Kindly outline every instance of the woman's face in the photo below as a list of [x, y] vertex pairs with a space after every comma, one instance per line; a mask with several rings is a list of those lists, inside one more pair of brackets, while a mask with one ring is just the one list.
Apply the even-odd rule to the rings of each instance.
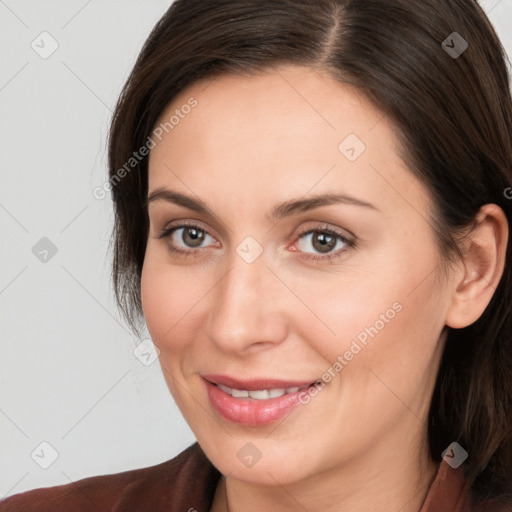
[[[160, 363], [169, 389], [207, 456], [222, 473], [246, 481], [275, 484], [292, 482], [327, 470], [365, 463], [369, 473], [373, 463], [419, 454], [425, 448], [426, 420], [443, 344], [446, 313], [449, 306], [449, 288], [440, 271], [439, 256], [428, 220], [432, 199], [399, 158], [392, 124], [351, 87], [308, 68], [283, 65], [271, 72], [250, 77], [228, 76], [197, 82], [177, 96], [161, 116], [162, 124], [175, 116], [151, 150], [149, 164], [150, 229], [142, 276], [142, 302], [149, 331], [160, 352]], [[233, 393], [206, 380], [237, 389]], [[292, 389], [322, 380], [308, 389]], [[270, 392], [247, 394], [263, 388]]]

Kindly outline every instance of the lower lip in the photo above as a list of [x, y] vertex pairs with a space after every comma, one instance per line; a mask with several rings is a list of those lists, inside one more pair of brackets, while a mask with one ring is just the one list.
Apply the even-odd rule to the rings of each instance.
[[300, 404], [299, 397], [302, 393], [307, 393], [307, 389], [302, 389], [294, 393], [286, 393], [280, 397], [272, 398], [265, 400], [259, 400], [243, 398], [235, 398], [221, 390], [219, 387], [206, 380], [205, 381], [210, 401], [215, 410], [224, 418], [230, 421], [241, 425], [250, 426], [260, 426], [270, 424], [280, 419], [288, 414]]

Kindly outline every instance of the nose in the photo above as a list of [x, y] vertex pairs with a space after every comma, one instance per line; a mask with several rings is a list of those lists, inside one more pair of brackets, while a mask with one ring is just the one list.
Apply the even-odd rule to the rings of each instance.
[[267, 266], [269, 263], [262, 253], [255, 261], [248, 263], [234, 251], [225, 275], [212, 291], [212, 304], [206, 328], [209, 337], [222, 351], [242, 355], [257, 349], [271, 348], [286, 339], [289, 327], [287, 305], [293, 304], [289, 297], [290, 293], [271, 269]]

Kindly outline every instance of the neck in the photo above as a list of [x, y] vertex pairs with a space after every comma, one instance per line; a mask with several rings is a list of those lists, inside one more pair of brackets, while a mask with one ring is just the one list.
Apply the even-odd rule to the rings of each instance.
[[[430, 459], [426, 448], [424, 427], [422, 424], [420, 442], [413, 440], [405, 442], [408, 437], [395, 430], [392, 435], [397, 441], [390, 444], [390, 439], [381, 439], [378, 447], [373, 447], [369, 452], [355, 460], [351, 460], [339, 467], [331, 468], [320, 473], [285, 486], [276, 481], [276, 485], [260, 485], [221, 476], [210, 512], [255, 512], [263, 510], [273, 511], [296, 512], [307, 510], [311, 512], [366, 512], [370, 510], [379, 510], [379, 512], [418, 512], [424, 500], [437, 471], [437, 465]], [[405, 422], [404, 426], [410, 434], [413, 423], [419, 420], [411, 414], [411, 422]]]

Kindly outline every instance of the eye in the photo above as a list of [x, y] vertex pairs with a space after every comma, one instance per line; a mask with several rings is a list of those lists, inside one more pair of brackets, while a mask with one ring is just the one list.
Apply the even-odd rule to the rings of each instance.
[[168, 238], [169, 242], [168, 246], [170, 251], [188, 256], [191, 255], [197, 255], [200, 251], [195, 249], [202, 249], [201, 245], [209, 238], [214, 241], [212, 236], [208, 234], [206, 230], [191, 222], [185, 221], [182, 224], [164, 229], [156, 238], [161, 239]]
[[[314, 228], [304, 229], [297, 235], [298, 239], [299, 251], [305, 253], [304, 259], [321, 260], [327, 260], [331, 261], [345, 253], [349, 250], [356, 247], [356, 243], [354, 239], [346, 237], [343, 233], [327, 226], [319, 226]], [[169, 240], [168, 247], [170, 251], [187, 257], [200, 255], [202, 249], [206, 248], [203, 244], [209, 237], [218, 247], [218, 242], [203, 228], [191, 221], [183, 221], [180, 225], [172, 226], [164, 229], [156, 238]], [[319, 252], [316, 254], [312, 253], [308, 253], [308, 249]], [[291, 250], [296, 251], [296, 247]], [[336, 251], [332, 252], [336, 247]]]
[[[355, 246], [355, 241], [346, 237], [344, 234], [326, 226], [303, 230], [298, 236], [299, 249], [307, 254], [305, 259], [322, 260], [331, 260], [340, 256]], [[313, 254], [307, 252], [308, 248], [319, 253]], [[336, 247], [336, 251], [332, 252]]]

